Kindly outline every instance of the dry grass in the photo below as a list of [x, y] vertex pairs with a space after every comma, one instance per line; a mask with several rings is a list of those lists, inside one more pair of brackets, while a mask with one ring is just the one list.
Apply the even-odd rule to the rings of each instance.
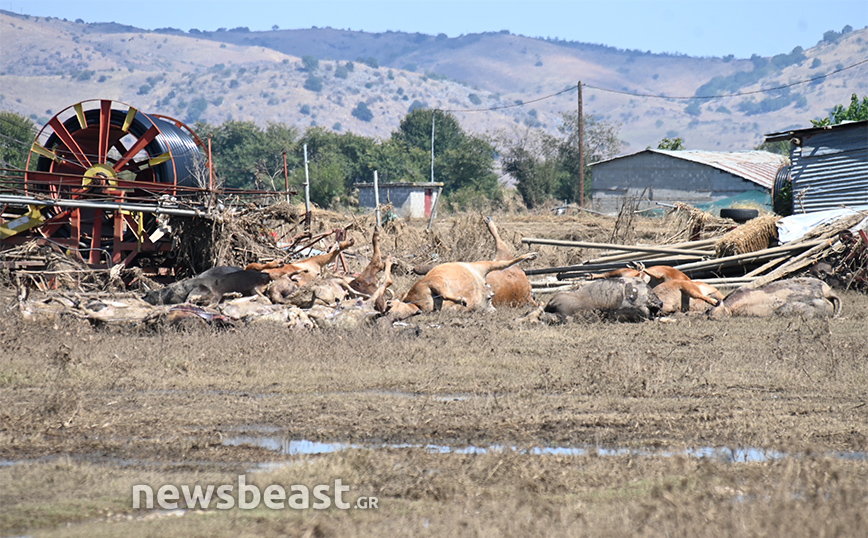
[[[868, 296], [847, 291], [841, 318], [826, 321], [791, 318], [713, 320], [682, 315], [670, 323], [625, 324], [598, 322], [556, 326], [523, 325], [514, 321], [524, 310], [454, 316], [431, 314], [412, 319], [414, 325], [308, 332], [261, 324], [223, 332], [196, 326], [180, 330], [96, 328], [75, 319], [46, 324], [27, 322], [11, 311], [0, 322], [0, 459], [12, 465], [0, 465], [0, 533], [77, 536], [202, 535], [215, 536], [526, 535], [853, 536], [863, 531], [868, 497], [868, 345], [864, 330], [868, 317]], [[379, 497], [377, 511], [212, 510], [175, 516], [131, 509], [131, 484], [233, 484], [240, 472], [257, 484], [326, 483], [336, 477], [353, 486], [350, 494]], [[407, 257], [423, 244], [443, 258], [488, 257], [494, 252], [479, 215], [439, 224], [431, 234], [400, 220], [386, 231], [383, 251]], [[252, 443], [235, 446], [224, 442], [238, 435], [360, 444], [591, 448], [583, 455], [533, 455], [510, 450], [473, 454], [437, 454], [420, 448], [358, 449], [317, 456], [287, 455]], [[579, 215], [547, 220], [495, 214], [504, 239], [521, 251], [521, 236], [577, 235], [605, 240], [604, 220]], [[784, 452], [782, 458], [745, 464], [665, 454], [690, 447], [743, 447]], [[369, 237], [355, 230], [359, 255], [350, 262], [362, 264]], [[612, 456], [595, 454], [594, 447], [651, 451]], [[837, 451], [863, 454], [862, 460], [835, 457]], [[267, 461], [284, 465], [250, 470]]]
[[767, 215], [750, 220], [722, 236], [715, 244], [716, 257], [722, 257], [753, 252], [769, 248], [772, 239], [777, 239], [777, 228], [776, 224], [780, 217], [773, 215]]

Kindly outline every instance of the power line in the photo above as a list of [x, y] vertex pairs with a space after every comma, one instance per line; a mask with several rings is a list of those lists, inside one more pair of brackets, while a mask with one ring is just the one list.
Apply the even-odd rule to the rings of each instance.
[[519, 107], [556, 97], [568, 92], [576, 91], [576, 86], [570, 86], [559, 92], [549, 95], [528, 101], [523, 101], [508, 105], [503, 105], [489, 108], [475, 109], [437, 109], [443, 112], [468, 112], [491, 111], [512, 108]]
[[868, 59], [846, 67], [821, 75], [812, 78], [791, 83], [779, 86], [751, 91], [709, 96], [670, 96], [651, 94], [644, 94], [608, 89], [585, 84], [586, 87], [602, 91], [640, 97], [687, 100], [692, 99], [702, 99], [707, 100], [752, 95], [776, 91], [816, 81], [862, 65], [868, 63]]
[[[584, 87], [600, 91], [638, 97], [665, 99], [687, 100], [696, 99], [707, 100], [752, 95], [777, 91], [795, 86], [814, 82], [862, 65], [868, 63], [868, 58], [856, 63], [831, 72], [808, 79], [774, 87], [745, 92], [739, 92], [719, 95], [701, 96], [673, 96], [616, 90], [587, 84], [583, 84]], [[437, 109], [445, 112], [484, 112], [519, 107], [556, 97], [568, 92], [577, 91], [577, 86], [571, 86], [559, 92], [528, 101], [524, 101], [512, 104], [486, 108], [466, 109]]]

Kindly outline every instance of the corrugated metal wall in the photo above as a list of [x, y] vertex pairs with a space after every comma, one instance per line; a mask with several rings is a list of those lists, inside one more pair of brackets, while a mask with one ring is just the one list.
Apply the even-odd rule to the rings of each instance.
[[863, 122], [850, 128], [843, 127], [804, 135], [801, 146], [793, 151], [790, 175], [793, 182], [793, 208], [796, 213], [806, 213], [839, 208], [843, 205], [850, 207], [868, 206], [868, 125]]
[[653, 152], [645, 151], [593, 165], [593, 198], [589, 205], [595, 210], [606, 213], [618, 212], [626, 197], [639, 198], [643, 192], [651, 199], [639, 202], [638, 209], [657, 208], [656, 202], [670, 203], [682, 202], [694, 205], [704, 204], [763, 188], [756, 184], [727, 172], [703, 164]]

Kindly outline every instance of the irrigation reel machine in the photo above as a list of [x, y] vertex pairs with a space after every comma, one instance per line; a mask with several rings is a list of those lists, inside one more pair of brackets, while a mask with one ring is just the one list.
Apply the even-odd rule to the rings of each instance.
[[[25, 170], [4, 173], [0, 179], [0, 251], [37, 239], [42, 244], [57, 246], [77, 255], [92, 267], [109, 267], [119, 264], [130, 265], [138, 256], [171, 257], [172, 241], [166, 222], [168, 218], [201, 219], [204, 223], [211, 218], [216, 196], [209, 147], [184, 123], [166, 116], [145, 113], [125, 103], [104, 99], [84, 101], [68, 107], [57, 114], [40, 130], [30, 149]], [[239, 191], [254, 194], [279, 194], [265, 191]]]

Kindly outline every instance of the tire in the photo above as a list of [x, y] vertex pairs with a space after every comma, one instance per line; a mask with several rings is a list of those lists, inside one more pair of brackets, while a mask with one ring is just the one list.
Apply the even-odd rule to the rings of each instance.
[[728, 218], [740, 223], [744, 223], [759, 216], [759, 212], [755, 209], [747, 209], [725, 208], [720, 210], [720, 218]]

